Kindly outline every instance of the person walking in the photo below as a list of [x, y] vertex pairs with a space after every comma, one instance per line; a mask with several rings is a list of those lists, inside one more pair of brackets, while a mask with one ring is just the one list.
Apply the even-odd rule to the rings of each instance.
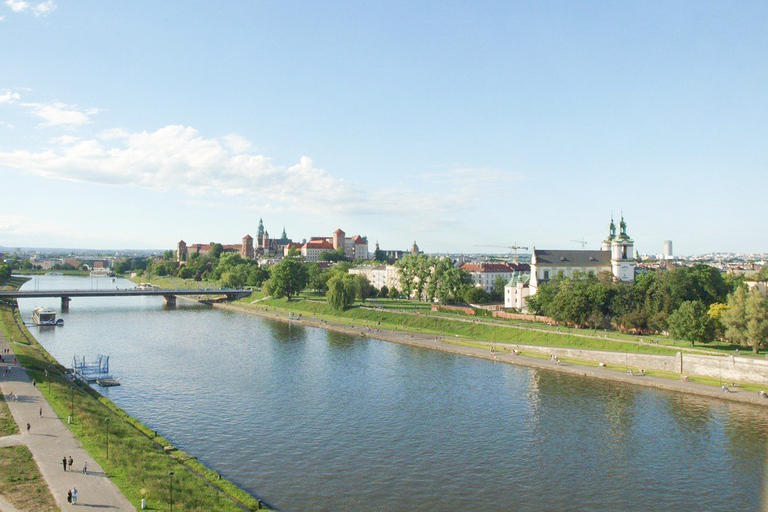
[[73, 470], [72, 469], [73, 461], [73, 459], [70, 455], [68, 461], [69, 471]]
[[30, 433], [31, 426], [30, 423], [27, 423], [26, 427], [27, 431], [27, 433]]
[[67, 502], [70, 504], [72, 504], [72, 490], [70, 489], [67, 494]]
[[87, 462], [88, 461], [84, 462], [82, 472], [83, 474], [87, 474]]
[[41, 406], [39, 410], [39, 417], [42, 418], [43, 411], [42, 406]]
[[78, 492], [76, 488], [73, 488], [72, 493], [72, 504], [75, 505], [77, 504], [78, 494]]
[[63, 469], [66, 473], [67, 469], [67, 460], [66, 455], [65, 457], [63, 457], [62, 461], [63, 467]]

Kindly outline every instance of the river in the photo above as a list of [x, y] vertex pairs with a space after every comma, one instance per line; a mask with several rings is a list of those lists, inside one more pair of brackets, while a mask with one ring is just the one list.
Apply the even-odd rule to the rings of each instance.
[[[43, 346], [67, 367], [75, 354], [94, 360], [97, 354], [109, 354], [112, 374], [122, 377], [122, 387], [99, 390], [121, 407], [215, 470], [283, 511], [578, 511], [653, 510], [760, 511], [766, 468], [768, 414], [764, 408], [526, 368], [293, 325], [181, 301], [175, 309], [165, 308], [161, 297], [73, 299], [63, 327], [29, 328]], [[22, 289], [99, 289], [135, 286], [123, 279], [40, 276], [26, 283]], [[59, 309], [59, 299], [21, 299], [22, 318], [31, 323], [31, 309], [40, 305]]]

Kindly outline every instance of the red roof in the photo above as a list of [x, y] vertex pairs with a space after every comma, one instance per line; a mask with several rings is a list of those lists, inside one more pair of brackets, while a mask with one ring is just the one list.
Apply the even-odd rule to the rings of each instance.
[[461, 266], [461, 268], [469, 272], [494, 273], [506, 273], [511, 272], [515, 269], [508, 264], [504, 263], [466, 263]]
[[339, 228], [335, 232], [334, 230], [334, 234], [339, 233], [344, 234], [344, 231]]
[[325, 239], [317, 240], [314, 239], [307, 242], [302, 248], [311, 249], [317, 249], [334, 250], [333, 245]]
[[355, 244], [367, 244], [367, 241], [362, 237], [359, 235], [355, 235], [352, 239]]

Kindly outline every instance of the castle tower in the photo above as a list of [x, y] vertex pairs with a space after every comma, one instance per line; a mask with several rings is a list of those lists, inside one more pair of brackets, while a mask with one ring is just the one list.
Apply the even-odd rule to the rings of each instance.
[[243, 238], [240, 253], [241, 257], [245, 259], [254, 259], [254, 251], [253, 238], [249, 235], [247, 235]]
[[269, 245], [269, 236], [268, 231], [264, 230], [261, 243], [261, 247], [264, 254], [268, 253]]
[[177, 249], [177, 262], [187, 261], [187, 246], [185, 242], [185, 241], [182, 240], [178, 242]]
[[257, 244], [260, 248], [263, 244], [263, 240], [265, 231], [262, 218], [260, 218], [259, 221], [257, 236], [256, 241]]
[[415, 241], [415, 239], [410, 251], [411, 253], [412, 254], [419, 254], [419, 248]]
[[610, 245], [612, 272], [615, 278], [620, 281], [627, 282], [634, 282], [635, 278], [635, 266], [633, 240], [626, 234], [626, 223], [622, 214], [620, 224], [620, 232], [618, 236], [613, 238]]
[[332, 241], [334, 249], [337, 250], [340, 248], [344, 251], [345, 243], [345, 232], [338, 228], [333, 234]]

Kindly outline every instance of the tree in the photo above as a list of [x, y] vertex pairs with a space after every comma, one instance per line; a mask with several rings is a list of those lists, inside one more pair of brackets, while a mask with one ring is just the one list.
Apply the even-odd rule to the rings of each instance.
[[493, 301], [500, 301], [504, 300], [504, 289], [507, 283], [507, 280], [500, 276], [497, 276], [493, 283], [492, 290], [490, 294], [490, 299]]
[[337, 274], [328, 281], [328, 290], [326, 293], [326, 297], [330, 305], [339, 311], [343, 311], [349, 308], [353, 302], [357, 292], [355, 282], [352, 275], [344, 274]]
[[748, 344], [753, 347], [753, 353], [758, 353], [759, 349], [764, 348], [768, 345], [768, 301], [760, 292], [757, 288], [753, 288], [749, 293], [745, 303], [746, 319], [746, 336]]
[[221, 243], [216, 243], [210, 242], [212, 247], [208, 255], [215, 259], [218, 259], [221, 255], [223, 251], [223, 247]]
[[461, 296], [464, 302], [471, 304], [476, 303], [486, 302], [488, 298], [484, 290], [480, 287], [476, 286], [472, 284], [465, 284], [462, 288], [461, 292]]
[[746, 305], [747, 293], [745, 287], [738, 287], [729, 297], [727, 303], [727, 307], [720, 315], [721, 320], [725, 329], [725, 338], [729, 341], [735, 343], [746, 343], [747, 339], [746, 316]]
[[356, 295], [363, 303], [373, 294], [374, 290], [372, 285], [367, 278], [361, 275], [353, 275]]
[[277, 298], [287, 297], [289, 301], [294, 296], [303, 290], [307, 285], [309, 277], [307, 267], [300, 261], [293, 258], [284, 258], [282, 261], [271, 268], [268, 289], [268, 293]]
[[335, 262], [348, 260], [344, 252], [343, 248], [339, 248], [339, 249], [331, 251], [323, 251], [319, 256], [319, 261], [331, 261]]
[[690, 341], [692, 346], [696, 341], [704, 342], [711, 339], [712, 328], [707, 306], [701, 301], [684, 301], [677, 310], [670, 315], [668, 320], [670, 333], [674, 338], [683, 340]]
[[462, 301], [462, 291], [464, 286], [471, 284], [472, 280], [468, 272], [454, 266], [451, 258], [443, 258], [435, 262], [433, 271], [427, 287], [427, 295], [429, 300], [436, 298], [439, 302], [448, 304]]
[[708, 314], [712, 325], [714, 338], [723, 339], [725, 332], [725, 327], [722, 321], [723, 312], [727, 310], [728, 306], [720, 302], [709, 305]]
[[10, 265], [6, 264], [7, 263], [0, 262], [0, 284], [3, 283], [8, 280], [11, 276], [12, 271], [11, 270]]
[[167, 250], [164, 252], [163, 259], [169, 261], [174, 259], [175, 255], [174, 251], [170, 250]]

